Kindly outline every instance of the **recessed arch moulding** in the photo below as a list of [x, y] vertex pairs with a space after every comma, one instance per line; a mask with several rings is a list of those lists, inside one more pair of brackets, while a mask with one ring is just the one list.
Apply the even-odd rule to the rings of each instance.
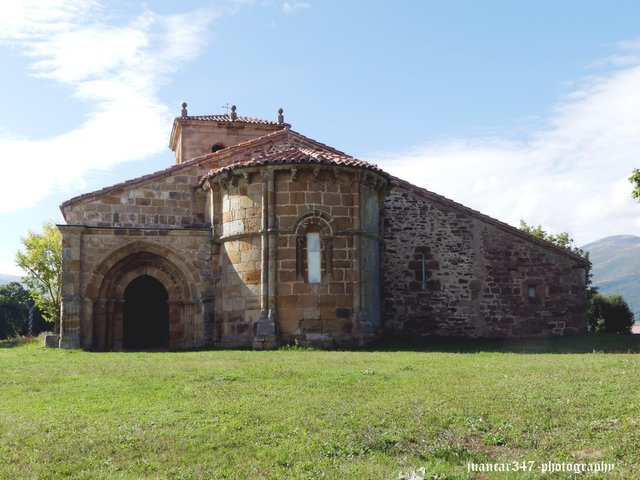
[[162, 236], [155, 235], [145, 238], [145, 231], [131, 231], [118, 235], [107, 229], [84, 227], [60, 226], [63, 236], [63, 248], [64, 276], [62, 298], [63, 317], [61, 346], [102, 351], [123, 349], [125, 290], [132, 282], [143, 275], [147, 275], [160, 282], [168, 294], [169, 326], [168, 349], [197, 347], [211, 343], [213, 328], [210, 230], [174, 231]]

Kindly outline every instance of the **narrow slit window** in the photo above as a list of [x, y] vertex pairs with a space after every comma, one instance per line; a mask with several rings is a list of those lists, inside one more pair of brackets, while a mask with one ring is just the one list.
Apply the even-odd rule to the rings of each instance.
[[307, 261], [308, 277], [307, 279], [308, 283], [321, 283], [321, 255], [320, 234], [317, 232], [307, 232]]
[[527, 290], [527, 295], [529, 299], [535, 299], [537, 296], [536, 286], [534, 285], [528, 285]]

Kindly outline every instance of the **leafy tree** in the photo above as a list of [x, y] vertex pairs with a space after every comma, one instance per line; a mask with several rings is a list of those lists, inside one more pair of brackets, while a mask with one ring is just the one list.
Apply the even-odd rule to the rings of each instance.
[[629, 180], [632, 184], [633, 186], [632, 197], [639, 201], [640, 203], [640, 169], [636, 168], [634, 168], [632, 174], [629, 178]]
[[24, 249], [17, 252], [16, 257], [16, 264], [26, 272], [23, 282], [29, 287], [31, 296], [37, 306], [41, 310], [44, 319], [54, 323], [55, 332], [59, 332], [59, 324], [61, 300], [62, 252], [62, 235], [53, 222], [48, 222], [43, 225], [42, 233], [36, 233], [29, 231], [27, 237], [21, 239]]
[[28, 293], [20, 283], [16, 282], [0, 286], [0, 339], [4, 339], [28, 333], [29, 328], [29, 308], [34, 304]]
[[634, 321], [634, 315], [627, 303], [621, 295], [605, 295], [597, 293], [589, 302], [589, 331], [594, 332], [619, 333], [630, 334]]
[[551, 243], [559, 247], [564, 248], [578, 255], [588, 258], [588, 254], [581, 249], [574, 245], [574, 241], [567, 232], [562, 232], [556, 235], [546, 232], [541, 225], [535, 226], [530, 226], [524, 221], [520, 219], [520, 230], [535, 237]]
[[[589, 261], [589, 252], [586, 252], [574, 244], [574, 240], [570, 236], [568, 232], [563, 232], [554, 235], [547, 232], [539, 225], [534, 227], [529, 225], [524, 221], [520, 219], [520, 230], [535, 237], [551, 243], [557, 246], [568, 250], [573, 253], [583, 257]], [[591, 264], [586, 269], [586, 275], [587, 297], [590, 300], [598, 291], [597, 287], [592, 285], [592, 279]]]

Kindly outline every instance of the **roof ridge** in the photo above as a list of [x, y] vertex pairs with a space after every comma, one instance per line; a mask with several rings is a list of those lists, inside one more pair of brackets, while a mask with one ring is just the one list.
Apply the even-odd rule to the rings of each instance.
[[321, 148], [331, 151], [336, 154], [345, 156], [356, 159], [355, 157], [328, 145], [313, 139], [302, 134], [294, 130], [288, 130], [297, 136], [304, 142], [308, 142]]
[[219, 156], [221, 157], [227, 155], [231, 152], [244, 149], [251, 144], [257, 144], [266, 143], [274, 139], [274, 137], [281, 136], [288, 136], [287, 134], [290, 130], [286, 129], [277, 130], [273, 132], [235, 144], [212, 153], [208, 153], [191, 159], [184, 163], [191, 162], [197, 160], [201, 161]]
[[244, 123], [261, 124], [278, 126], [279, 125], [289, 125], [285, 123], [279, 123], [277, 121], [242, 115], [237, 115], [236, 118], [232, 118], [229, 114], [209, 114], [207, 115], [191, 115], [175, 117], [175, 120], [217, 121], [233, 123]]
[[229, 147], [225, 148], [213, 153], [208, 153], [188, 160], [179, 164], [175, 164], [152, 173], [115, 183], [105, 187], [73, 197], [61, 203], [59, 208], [62, 208], [94, 196], [128, 186], [135, 185], [154, 178], [163, 178], [171, 173], [185, 169], [192, 166], [196, 166], [209, 160], [216, 157], [223, 157], [237, 150], [245, 148], [250, 144], [255, 143], [259, 144], [271, 140], [279, 135], [286, 135], [288, 129], [284, 128], [256, 138], [251, 139]]
[[206, 179], [237, 169], [247, 167], [259, 167], [263, 166], [315, 164], [348, 168], [354, 168], [370, 170], [384, 176], [386, 179], [391, 177], [378, 166], [378, 165], [358, 159], [352, 156], [327, 146], [294, 131], [288, 131], [287, 134], [289, 142], [282, 144], [274, 142], [270, 149], [260, 152], [247, 160], [241, 160], [214, 168], [201, 177], [199, 184], [202, 185]]
[[[376, 165], [356, 158], [341, 151], [296, 132], [285, 125], [284, 128], [266, 134], [228, 147], [212, 153], [208, 153], [148, 174], [123, 181], [89, 192], [76, 196], [61, 203], [60, 208], [62, 208], [92, 197], [154, 179], [161, 179], [171, 174], [193, 166], [197, 166], [214, 159], [228, 157], [252, 147], [259, 146], [271, 142], [277, 142], [279, 136], [294, 141], [309, 148], [323, 150], [335, 155], [348, 158], [366, 168], [376, 171], [385, 173]], [[236, 168], [252, 160], [232, 163]], [[209, 173], [227, 167], [209, 170]]]

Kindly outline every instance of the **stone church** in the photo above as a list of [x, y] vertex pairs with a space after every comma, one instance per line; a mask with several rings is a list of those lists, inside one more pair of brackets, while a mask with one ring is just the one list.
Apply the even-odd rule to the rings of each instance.
[[275, 122], [238, 115], [235, 105], [227, 115], [189, 116], [186, 103], [173, 124], [169, 144], [176, 157], [174, 166], [70, 199], [60, 206], [66, 223], [59, 226], [63, 239], [61, 347], [107, 350], [177, 349], [210, 346], [268, 348], [295, 341], [322, 346], [358, 346], [379, 338], [433, 336], [502, 337], [580, 334], [586, 332], [585, 258], [532, 237], [504, 223], [389, 174], [375, 166], [293, 131], [280, 110]]

